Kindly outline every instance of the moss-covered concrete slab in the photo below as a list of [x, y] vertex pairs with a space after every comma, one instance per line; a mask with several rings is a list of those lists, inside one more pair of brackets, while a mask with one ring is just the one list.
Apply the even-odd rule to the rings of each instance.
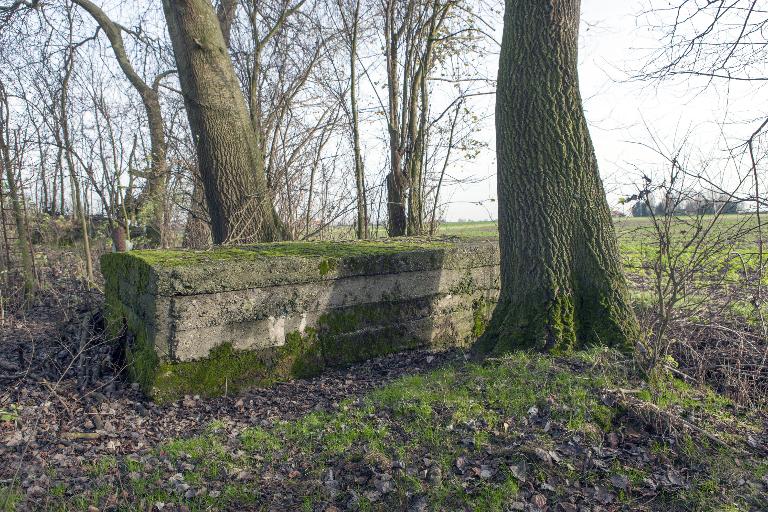
[[148, 394], [162, 400], [190, 393], [212, 395], [279, 380], [316, 374], [325, 366], [341, 365], [394, 351], [425, 346], [445, 347], [470, 343], [481, 331], [498, 293], [498, 242], [491, 239], [404, 239], [395, 241], [334, 242], [293, 242], [221, 248], [206, 251], [138, 251], [105, 255], [100, 262], [106, 282], [107, 316], [111, 330], [125, 334], [130, 372]]

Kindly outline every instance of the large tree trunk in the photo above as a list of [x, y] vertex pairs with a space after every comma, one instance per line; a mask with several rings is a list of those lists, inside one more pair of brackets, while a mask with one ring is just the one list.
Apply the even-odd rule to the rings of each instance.
[[636, 320], [628, 304], [626, 286], [619, 258], [617, 242], [582, 106], [577, 77], [577, 55], [580, 0], [533, 0], [525, 2], [507, 0], [498, 81], [496, 115], [501, 266], [501, 296], [488, 328], [475, 347], [477, 353], [497, 353], [516, 348], [565, 351], [594, 344], [628, 347], [638, 332]]
[[233, 68], [216, 14], [209, 0], [164, 0], [163, 4], [176, 59], [189, 122], [196, 145], [200, 170], [210, 217], [213, 239], [216, 244], [279, 240], [285, 237], [284, 229], [276, 214], [263, 172], [263, 161], [256, 136], [250, 125], [249, 114]]

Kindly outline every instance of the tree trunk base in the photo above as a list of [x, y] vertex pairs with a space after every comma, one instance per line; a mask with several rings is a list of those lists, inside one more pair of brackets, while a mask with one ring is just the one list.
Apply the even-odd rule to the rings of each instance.
[[553, 300], [531, 300], [525, 303], [514, 303], [508, 299], [499, 301], [484, 333], [475, 343], [471, 351], [476, 359], [491, 355], [497, 355], [516, 350], [531, 350], [554, 353], [565, 353], [597, 345], [629, 350], [637, 339], [638, 331], [628, 306], [620, 298], [597, 294], [573, 297], [577, 294], [559, 295]]

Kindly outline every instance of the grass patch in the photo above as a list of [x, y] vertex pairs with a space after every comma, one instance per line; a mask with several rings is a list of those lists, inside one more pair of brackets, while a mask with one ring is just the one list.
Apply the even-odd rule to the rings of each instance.
[[[648, 456], [613, 458], [597, 467], [584, 469], [583, 450], [603, 445], [604, 431], [621, 432], [628, 427], [625, 411], [604, 402], [602, 392], [604, 388], [638, 386], [621, 355], [605, 349], [564, 357], [517, 353], [480, 364], [456, 364], [426, 374], [403, 377], [356, 400], [343, 402], [334, 412], [317, 411], [292, 421], [279, 421], [270, 426], [248, 427], [234, 436], [223, 423], [213, 422], [199, 435], [170, 441], [157, 448], [156, 453], [170, 462], [172, 470], [159, 466], [137, 479], [121, 478], [131, 484], [117, 490], [113, 478], [103, 495], [91, 492], [88, 504], [103, 503], [104, 496], [124, 496], [125, 504], [152, 500], [185, 505], [192, 510], [249, 508], [252, 504], [278, 501], [287, 510], [317, 510], [331, 504], [340, 509], [375, 510], [404, 510], [417, 498], [424, 500], [431, 510], [459, 510], [498, 511], [521, 498], [521, 478], [539, 488], [547, 483], [550, 505], [569, 493], [568, 487], [579, 481], [582, 487], [613, 489], [615, 502], [634, 510], [648, 499], [639, 491], [649, 478], [658, 479], [658, 468], [693, 475], [687, 485], [658, 491], [668, 509], [716, 510], [735, 505], [753, 507], [759, 498], [733, 486], [733, 478], [768, 473], [768, 464], [721, 451], [692, 437], [671, 442], [649, 435], [634, 444]], [[709, 418], [730, 415], [731, 403], [715, 394], [670, 380], [670, 386], [655, 398], [660, 407], [684, 409]], [[189, 498], [167, 488], [166, 481], [180, 471], [185, 484], [197, 489], [219, 481], [219, 491]], [[129, 460], [97, 463], [102, 471], [147, 471], [139, 462]], [[623, 476], [630, 485], [620, 491], [613, 488], [610, 477]], [[536, 452], [560, 454], [546, 464]], [[522, 464], [529, 468], [523, 476], [510, 469]]]

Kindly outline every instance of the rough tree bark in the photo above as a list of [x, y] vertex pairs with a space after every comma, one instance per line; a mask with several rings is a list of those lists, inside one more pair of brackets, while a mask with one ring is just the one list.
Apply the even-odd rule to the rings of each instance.
[[238, 83], [217, 16], [209, 0], [163, 0], [163, 6], [173, 46], [188, 117], [197, 151], [199, 166], [209, 212], [214, 244], [278, 240], [284, 238], [285, 231], [275, 211], [263, 172], [262, 157], [256, 136], [250, 125], [248, 109]]
[[580, 0], [533, 0], [525, 2], [506, 0], [503, 37], [499, 68], [496, 113], [500, 244], [501, 254], [501, 297], [487, 329], [474, 348], [477, 354], [498, 353], [517, 348], [530, 348], [560, 352], [595, 344], [623, 347], [630, 346], [638, 332], [636, 320], [628, 304], [626, 286], [619, 258], [617, 242], [582, 106], [577, 73], [577, 58]]

